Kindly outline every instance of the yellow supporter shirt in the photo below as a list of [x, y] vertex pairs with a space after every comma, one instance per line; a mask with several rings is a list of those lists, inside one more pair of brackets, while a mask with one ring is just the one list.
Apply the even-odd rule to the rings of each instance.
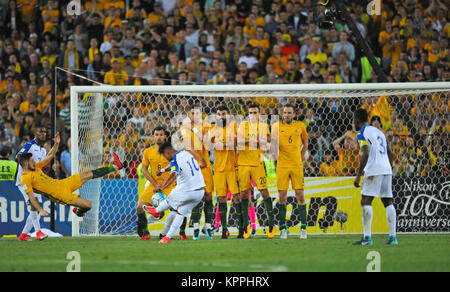
[[104, 81], [104, 83], [111, 85], [126, 85], [128, 82], [128, 75], [125, 70], [121, 70], [118, 72], [114, 72], [112, 69], [105, 74]]
[[291, 125], [285, 124], [283, 121], [273, 124], [272, 129], [272, 135], [278, 135], [278, 160], [277, 167], [292, 168], [297, 168], [302, 167], [302, 160], [301, 153], [302, 139], [308, 138], [305, 124], [301, 122], [297, 121], [293, 121]]

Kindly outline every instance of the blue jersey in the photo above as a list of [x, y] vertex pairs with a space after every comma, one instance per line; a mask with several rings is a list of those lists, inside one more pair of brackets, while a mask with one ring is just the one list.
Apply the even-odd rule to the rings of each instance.
[[[46, 157], [46, 152], [45, 148], [39, 145], [37, 141], [33, 139], [24, 144], [24, 145], [19, 151], [17, 154], [18, 155], [27, 153], [31, 153], [34, 161], [37, 163]], [[21, 180], [22, 168], [19, 164], [17, 176], [16, 185], [19, 186], [21, 185]]]
[[205, 185], [204, 179], [199, 165], [195, 158], [188, 152], [184, 150], [178, 151], [170, 162], [170, 168], [171, 172], [177, 173], [177, 178], [176, 185], [175, 189], [183, 191], [190, 191], [199, 189], [206, 186]]

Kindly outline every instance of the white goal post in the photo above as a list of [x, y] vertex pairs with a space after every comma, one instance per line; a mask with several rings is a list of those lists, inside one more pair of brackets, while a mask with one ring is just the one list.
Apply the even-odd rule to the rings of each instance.
[[[357, 99], [370, 97], [397, 96], [395, 103], [392, 99], [387, 102], [388, 106], [396, 110], [396, 103], [400, 103], [403, 96], [414, 96], [409, 104], [421, 110], [421, 96], [431, 95], [425, 100], [433, 100], [433, 96], [438, 95], [440, 104], [449, 104], [450, 82], [425, 82], [421, 83], [376, 83], [354, 84], [307, 84], [221, 85], [182, 85], [160, 86], [74, 86], [70, 87], [71, 99], [71, 145], [72, 175], [99, 167], [103, 162], [103, 135], [105, 130], [103, 125], [104, 119], [108, 113], [108, 107], [116, 100], [123, 100], [123, 95], [145, 95], [169, 100], [178, 97], [183, 97], [194, 103], [197, 98], [205, 97], [228, 102], [232, 105], [234, 99], [249, 99], [263, 97], [277, 99], [277, 106], [281, 105], [292, 100], [300, 99], [306, 103], [313, 104], [317, 98], [329, 98], [340, 102], [348, 98]], [[103, 231], [99, 224], [99, 216], [103, 211], [100, 207], [100, 194], [102, 187], [102, 179], [97, 179], [90, 182], [80, 190], [82, 195], [89, 194], [88, 199], [93, 200], [93, 210], [89, 211], [91, 217], [80, 219], [72, 214], [72, 236], [89, 235], [103, 235], [132, 234], [131, 230], [119, 225], [113, 228], [108, 228]], [[421, 222], [415, 230], [415, 215], [409, 213], [420, 212], [412, 206], [413, 198], [405, 198], [401, 210], [397, 210], [399, 216], [405, 215], [405, 232], [412, 228], [412, 232], [425, 232]], [[325, 193], [317, 208], [317, 212], [307, 215], [324, 216], [332, 216], [332, 220], [337, 220], [335, 214], [336, 208], [332, 213], [327, 215], [328, 210], [323, 209], [325, 199], [330, 198]], [[137, 205], [137, 191], [128, 186], [122, 190], [120, 186], [112, 192], [122, 193], [127, 192], [134, 193], [135, 197], [129, 199], [128, 206]], [[337, 183], [338, 179], [326, 178], [322, 183], [330, 183], [329, 190], [340, 189], [345, 187], [330, 185]], [[315, 179], [310, 182], [314, 189], [309, 194], [321, 192]], [[448, 205], [443, 204], [443, 210], [438, 216], [448, 216]], [[126, 127], [118, 122], [121, 128], [113, 129], [120, 134]], [[441, 181], [443, 189], [448, 185], [447, 176]], [[87, 94], [93, 97], [87, 101], [82, 98]], [[450, 230], [450, 220], [449, 225], [437, 231]], [[349, 233], [354, 233], [359, 227], [349, 229]], [[417, 183], [407, 180], [405, 185]], [[115, 203], [120, 207], [122, 198]], [[306, 195], [308, 195], [308, 183], [306, 183]], [[337, 119], [331, 122], [339, 123], [341, 119]], [[312, 207], [313, 201], [309, 201], [307, 196], [307, 201]], [[173, 108], [179, 103], [175, 100]], [[426, 219], [424, 214], [419, 220]], [[156, 103], [155, 99], [147, 99]], [[81, 227], [82, 223], [89, 227]], [[328, 225], [321, 229], [327, 230]], [[447, 111], [445, 119], [449, 118]], [[275, 190], [273, 197], [277, 198]], [[343, 196], [342, 201], [347, 197]]]

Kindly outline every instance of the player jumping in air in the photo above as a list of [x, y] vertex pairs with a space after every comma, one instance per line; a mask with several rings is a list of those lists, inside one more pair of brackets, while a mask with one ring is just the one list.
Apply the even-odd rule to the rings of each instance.
[[384, 133], [375, 127], [367, 124], [368, 120], [368, 114], [366, 110], [362, 109], [358, 109], [354, 114], [354, 126], [356, 131], [360, 131], [356, 138], [360, 146], [361, 152], [359, 169], [354, 182], [355, 188], [360, 186], [361, 177], [364, 171], [364, 178], [361, 185], [361, 190], [362, 200], [361, 198], [363, 227], [364, 237], [359, 241], [352, 244], [355, 245], [372, 245], [371, 228], [371, 224], [373, 215], [372, 202], [374, 197], [380, 196], [382, 202], [386, 209], [387, 220], [389, 227], [389, 237], [386, 244], [394, 245], [398, 244], [396, 236], [396, 211], [393, 205], [392, 182], [392, 153], [387, 143]]
[[[212, 167], [210, 162], [208, 149], [205, 146], [203, 142], [203, 138], [211, 126], [202, 118], [202, 109], [199, 107], [193, 107], [188, 110], [188, 117], [182, 125], [180, 130], [185, 150], [194, 156], [200, 166], [206, 184], [204, 197], [205, 229], [206, 239], [212, 239], [212, 226], [214, 214], [213, 202], [212, 202], [214, 187]], [[193, 239], [198, 241], [200, 238], [200, 230], [199, 225], [201, 214], [202, 201], [193, 209], [191, 218], [194, 226]]]
[[[137, 231], [141, 240], [146, 240], [150, 239], [150, 234], [148, 230], [148, 221], [143, 206], [146, 205], [151, 205], [151, 198], [155, 192], [161, 192], [167, 196], [168, 196], [175, 186], [175, 183], [169, 185], [165, 188], [161, 188], [161, 184], [169, 177], [169, 173], [160, 173], [159, 171], [169, 166], [169, 161], [162, 155], [158, 152], [159, 148], [167, 139], [167, 135], [165, 129], [160, 126], [153, 129], [153, 140], [155, 144], [144, 150], [142, 164], [142, 172], [148, 182], [144, 191], [138, 199], [137, 212]], [[151, 169], [149, 173], [148, 169], [149, 165]]]
[[253, 188], [251, 179], [253, 179], [264, 200], [264, 204], [269, 220], [269, 228], [268, 237], [273, 238], [275, 234], [275, 230], [273, 224], [273, 208], [272, 201], [267, 188], [267, 180], [266, 173], [263, 162], [263, 149], [265, 149], [270, 139], [270, 133], [268, 124], [260, 121], [260, 113], [259, 106], [252, 103], [249, 107], [249, 115], [248, 119], [241, 122], [238, 131], [238, 147], [239, 151], [238, 160], [238, 178], [240, 190], [241, 202], [241, 212], [243, 221], [242, 225], [244, 229], [243, 236], [247, 240], [251, 234], [251, 227], [249, 223], [249, 218], [248, 214], [249, 206], [249, 193]]
[[304, 123], [294, 120], [295, 116], [294, 106], [290, 104], [283, 105], [282, 113], [283, 121], [273, 124], [272, 129], [271, 144], [274, 157], [277, 157], [277, 186], [279, 194], [279, 221], [281, 233], [280, 236], [281, 239], [287, 239], [288, 233], [288, 229], [286, 225], [286, 212], [287, 192], [290, 181], [295, 193], [298, 205], [293, 211], [295, 215], [299, 216], [301, 223], [301, 229], [300, 238], [307, 239], [306, 229], [307, 219], [306, 203], [304, 199], [304, 181], [303, 166], [302, 162], [304, 158], [305, 153], [308, 148], [308, 135]]
[[159, 204], [157, 208], [146, 206], [142, 208], [155, 217], [160, 217], [165, 210], [171, 209], [172, 211], [167, 217], [165, 225], [162, 233], [164, 236], [159, 243], [168, 243], [174, 234], [182, 225], [184, 218], [191, 216], [192, 209], [200, 203], [204, 196], [205, 188], [206, 185], [203, 178], [202, 172], [198, 163], [194, 157], [189, 152], [182, 150], [177, 152], [172, 146], [169, 141], [159, 147], [159, 153], [163, 155], [166, 159], [170, 161], [170, 176], [161, 185], [162, 189], [170, 185], [176, 180], [176, 186], [167, 198]]
[[99, 178], [110, 173], [123, 168], [123, 165], [116, 154], [112, 153], [114, 158], [114, 162], [112, 166], [99, 168], [95, 170], [73, 175], [65, 179], [61, 180], [54, 179], [46, 175], [42, 172], [42, 168], [48, 164], [54, 157], [58, 149], [60, 141], [59, 133], [57, 133], [54, 138], [55, 143], [45, 158], [36, 164], [31, 153], [26, 153], [18, 155], [18, 163], [23, 167], [22, 180], [22, 185], [25, 191], [28, 196], [33, 207], [39, 212], [40, 216], [48, 216], [49, 214], [44, 210], [36, 199], [34, 193], [42, 195], [46, 197], [50, 200], [56, 203], [75, 206], [74, 212], [78, 217], [83, 217], [85, 213], [91, 209], [92, 205], [90, 201], [83, 198], [73, 192], [78, 189], [86, 182], [91, 179]]

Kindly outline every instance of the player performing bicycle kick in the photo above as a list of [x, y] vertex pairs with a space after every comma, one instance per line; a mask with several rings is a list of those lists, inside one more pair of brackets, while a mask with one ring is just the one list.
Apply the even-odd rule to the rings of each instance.
[[73, 193], [89, 180], [101, 177], [115, 171], [122, 169], [123, 165], [116, 154], [112, 153], [114, 160], [113, 165], [73, 175], [67, 178], [60, 180], [52, 178], [43, 173], [42, 168], [52, 161], [57, 152], [60, 142], [60, 136], [58, 132], [53, 139], [55, 143], [45, 158], [36, 164], [31, 153], [25, 153], [17, 156], [18, 162], [23, 167], [22, 178], [22, 185], [26, 194], [30, 197], [30, 202], [35, 209], [39, 212], [40, 216], [49, 216], [48, 212], [43, 209], [37, 199], [35, 198], [34, 193], [43, 195], [50, 200], [59, 204], [75, 206], [73, 211], [77, 216], [82, 217], [92, 208], [92, 203], [88, 200], [83, 198], [78, 195]]

